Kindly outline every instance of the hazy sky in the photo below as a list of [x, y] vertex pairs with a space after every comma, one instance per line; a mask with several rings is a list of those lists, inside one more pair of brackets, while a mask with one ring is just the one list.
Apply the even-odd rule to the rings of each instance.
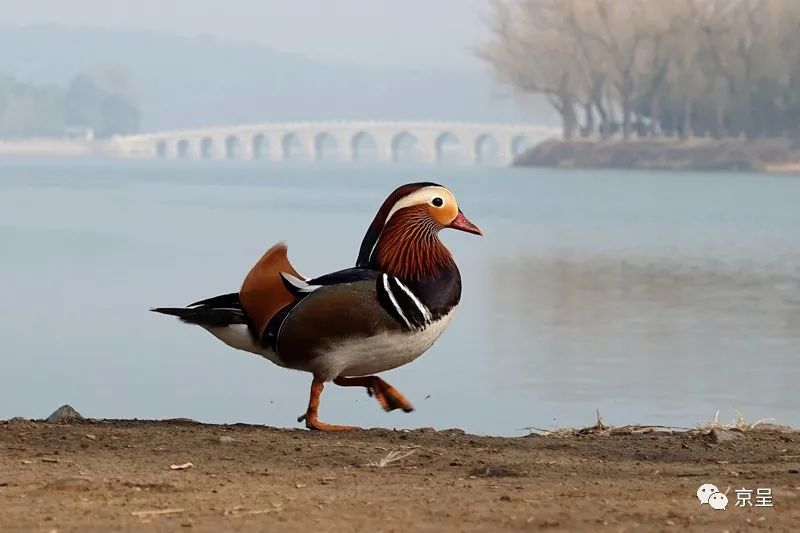
[[205, 33], [229, 39], [259, 42], [277, 49], [300, 53], [309, 57], [360, 64], [374, 65], [442, 67], [452, 70], [472, 70], [482, 68], [468, 48], [487, 37], [481, 19], [488, 0], [0, 0], [0, 21], [13, 24], [60, 23], [71, 26], [92, 26], [110, 28], [144, 28], [191, 35]]

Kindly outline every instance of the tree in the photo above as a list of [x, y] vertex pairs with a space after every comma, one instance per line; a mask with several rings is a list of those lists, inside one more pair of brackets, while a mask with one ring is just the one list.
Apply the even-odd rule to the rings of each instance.
[[493, 0], [493, 13], [490, 23], [497, 40], [479, 49], [478, 54], [493, 66], [499, 79], [524, 93], [543, 93], [561, 117], [564, 138], [571, 139], [577, 131], [578, 123], [575, 107], [577, 99], [578, 77], [574, 67], [568, 59], [573, 50], [564, 48], [557, 30], [552, 29], [547, 23], [557, 12], [552, 3], [545, 0], [530, 0], [520, 3], [509, 3], [502, 0]]
[[38, 86], [20, 82], [8, 76], [0, 76], [0, 137], [62, 137], [70, 127], [92, 128], [98, 138], [120, 133], [132, 133], [138, 130], [140, 118], [139, 110], [131, 98], [119, 92], [100, 87], [90, 75], [78, 74], [66, 89], [53, 86]]
[[[800, 137], [798, 94], [800, 75], [800, 2], [794, 0], [603, 0], [492, 0], [487, 20], [492, 37], [477, 53], [492, 68], [500, 82], [519, 92], [544, 94], [561, 116], [564, 138], [571, 139], [579, 129], [581, 135], [612, 135], [618, 130], [626, 141], [636, 133], [654, 136], [678, 132], [684, 139], [699, 134], [720, 138], [745, 134], [750, 137], [791, 135]], [[581, 111], [584, 124], [580, 124], [577, 108]], [[622, 119], [616, 123], [617, 111]]]

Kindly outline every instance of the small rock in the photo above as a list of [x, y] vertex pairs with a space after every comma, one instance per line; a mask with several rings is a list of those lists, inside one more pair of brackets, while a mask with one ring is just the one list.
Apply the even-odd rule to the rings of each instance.
[[222, 443], [230, 443], [235, 442], [235, 439], [234, 438], [229, 436], [224, 435], [219, 437], [219, 442]]
[[59, 424], [85, 420], [83, 419], [85, 418], [69, 405], [64, 405], [59, 408], [50, 415], [45, 421], [51, 424]]
[[96, 435], [92, 434], [86, 434], [85, 437], [91, 440], [95, 440], [97, 439]]
[[735, 430], [719, 429], [713, 429], [709, 435], [712, 442], [717, 443], [733, 442], [741, 440], [746, 438], [744, 433], [740, 431]]
[[510, 502], [511, 501], [511, 497], [507, 495], [503, 495], [499, 497], [500, 501]]

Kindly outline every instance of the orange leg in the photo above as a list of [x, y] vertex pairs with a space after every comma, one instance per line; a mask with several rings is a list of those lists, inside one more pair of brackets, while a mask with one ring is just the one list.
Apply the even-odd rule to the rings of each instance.
[[318, 414], [320, 397], [324, 387], [324, 382], [315, 377], [312, 383], [311, 387], [309, 404], [306, 413], [297, 418], [299, 423], [305, 419], [306, 427], [313, 430], [332, 431], [352, 430], [360, 428], [352, 426], [345, 426], [328, 424], [318, 421]]
[[406, 412], [412, 412], [414, 409], [410, 402], [395, 388], [377, 376], [366, 376], [362, 377], [339, 377], [334, 379], [334, 383], [340, 386], [362, 386], [366, 388], [369, 396], [374, 395], [385, 411], [388, 412], [399, 408]]

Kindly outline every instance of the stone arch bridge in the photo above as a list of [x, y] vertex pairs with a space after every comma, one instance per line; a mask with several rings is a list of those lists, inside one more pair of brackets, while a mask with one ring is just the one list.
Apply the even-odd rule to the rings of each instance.
[[436, 163], [453, 159], [463, 163], [509, 165], [514, 157], [528, 147], [558, 134], [555, 128], [523, 124], [445, 122], [346, 121], [271, 123], [160, 132], [114, 137], [109, 144], [110, 153], [119, 156], [181, 159], [264, 159], [282, 161], [295, 159], [328, 160], [351, 162], [366, 160], [385, 162], [398, 162], [406, 158], [427, 163]]

